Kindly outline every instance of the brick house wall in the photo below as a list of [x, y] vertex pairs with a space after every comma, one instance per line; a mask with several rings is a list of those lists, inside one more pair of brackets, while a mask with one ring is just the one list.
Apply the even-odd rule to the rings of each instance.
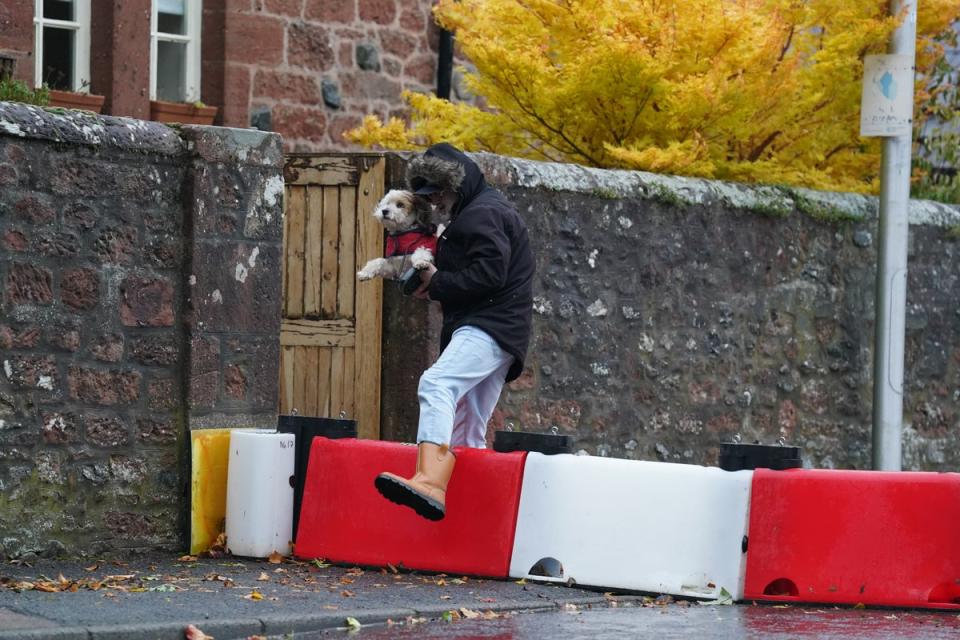
[[33, 81], [33, 60], [32, 56], [34, 35], [33, 24], [33, 2], [19, 2], [11, 0], [3, 0], [0, 4], [0, 54], [13, 58], [16, 62], [14, 77], [29, 82]]
[[[364, 114], [403, 115], [400, 93], [405, 89], [424, 92], [432, 91], [435, 85], [438, 33], [430, 13], [432, 2], [421, 0], [255, 0], [250, 10], [235, 14], [229, 18], [252, 28], [251, 38], [272, 38], [283, 43], [267, 58], [227, 50], [228, 66], [246, 69], [248, 76], [238, 72], [237, 77], [250, 83], [250, 109], [259, 122], [269, 113], [273, 130], [283, 134], [288, 151], [314, 151], [346, 146], [342, 139], [343, 132], [358, 125]], [[238, 30], [227, 27], [228, 38]]]
[[[402, 90], [429, 92], [435, 88], [438, 32], [430, 12], [431, 0], [203, 0], [201, 101], [220, 107], [215, 124], [242, 128], [253, 127], [282, 134], [286, 151], [310, 152], [350, 148], [341, 136], [370, 112], [382, 116], [403, 115]], [[149, 27], [151, 0], [96, 1], [91, 7], [91, 92], [106, 97], [103, 113], [149, 119]], [[33, 6], [28, 1], [0, 0], [0, 54], [17, 59], [15, 77], [33, 83]]]

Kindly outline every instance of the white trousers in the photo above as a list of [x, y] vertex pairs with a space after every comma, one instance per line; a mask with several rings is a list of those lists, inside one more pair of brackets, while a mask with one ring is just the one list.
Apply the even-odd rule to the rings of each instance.
[[440, 445], [485, 448], [487, 424], [499, 399], [506, 375], [513, 361], [513, 356], [504, 351], [486, 332], [474, 326], [464, 326], [454, 332], [450, 341], [436, 362], [421, 375], [418, 391], [420, 413], [417, 440], [418, 444], [425, 441]]

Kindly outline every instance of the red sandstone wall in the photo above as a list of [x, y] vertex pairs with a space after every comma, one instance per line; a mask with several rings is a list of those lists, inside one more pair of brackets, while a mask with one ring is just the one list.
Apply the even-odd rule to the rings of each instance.
[[[261, 117], [268, 113], [273, 130], [283, 135], [287, 151], [315, 151], [348, 146], [342, 139], [343, 132], [358, 125], [365, 114], [375, 113], [383, 117], [403, 114], [400, 93], [405, 89], [431, 92], [435, 87], [437, 30], [431, 17], [429, 0], [253, 0], [250, 9], [231, 16], [226, 29], [226, 64], [247, 67], [250, 87], [250, 110]], [[279, 52], [267, 45], [282, 37], [284, 46]]]
[[33, 21], [33, 3], [21, 0], [14, 2], [6, 0], [0, 3], [0, 54], [5, 56], [12, 57], [16, 60], [16, 70], [14, 76], [25, 81], [32, 82], [34, 73], [34, 64], [32, 54], [34, 34]]

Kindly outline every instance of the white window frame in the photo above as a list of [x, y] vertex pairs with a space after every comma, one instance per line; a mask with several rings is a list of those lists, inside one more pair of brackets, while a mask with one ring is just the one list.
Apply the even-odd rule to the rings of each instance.
[[159, 4], [158, 0], [152, 0], [151, 5], [150, 80], [150, 100], [157, 100], [158, 41], [186, 43], [185, 78], [185, 101], [189, 103], [200, 100], [200, 81], [201, 71], [200, 40], [201, 34], [202, 0], [185, 0], [185, 12], [186, 34], [171, 34], [158, 32], [158, 12]]
[[75, 20], [69, 21], [51, 19], [43, 17], [43, 0], [35, 0], [34, 4], [35, 46], [34, 56], [35, 62], [35, 86], [39, 88], [44, 84], [43, 71], [43, 43], [44, 27], [48, 26], [74, 30], [73, 73], [73, 83], [72, 92], [87, 92], [90, 79], [90, 0], [73, 0], [75, 8]]

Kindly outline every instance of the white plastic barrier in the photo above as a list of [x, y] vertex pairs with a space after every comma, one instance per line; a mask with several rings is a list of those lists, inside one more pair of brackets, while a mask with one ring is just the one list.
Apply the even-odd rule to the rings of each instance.
[[268, 557], [275, 551], [289, 556], [292, 536], [293, 490], [290, 477], [294, 475], [295, 453], [295, 438], [293, 434], [264, 430], [231, 430], [227, 477], [226, 529], [227, 547], [234, 555], [254, 557]]
[[716, 599], [723, 588], [736, 599], [742, 598], [746, 555], [742, 549], [748, 523], [748, 504], [753, 471], [728, 472], [712, 467], [581, 456], [527, 454], [510, 573], [511, 577]]

